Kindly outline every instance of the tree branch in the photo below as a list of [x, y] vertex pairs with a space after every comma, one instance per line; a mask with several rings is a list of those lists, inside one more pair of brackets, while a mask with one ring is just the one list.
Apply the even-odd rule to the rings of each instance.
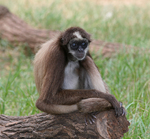
[[0, 138], [3, 139], [16, 139], [14, 138], [21, 139], [43, 139], [47, 138], [60, 139], [60, 138], [67, 139], [73, 138], [73, 139], [77, 138], [88, 139], [119, 139], [124, 136], [124, 135], [128, 130], [128, 126], [130, 125], [125, 116], [117, 117], [116, 117], [113, 109], [107, 111], [101, 112], [97, 115], [96, 114], [97, 119], [95, 124], [88, 124], [86, 127], [84, 120], [84, 115], [81, 113], [76, 113], [78, 112], [68, 114], [60, 115], [49, 115], [45, 113], [38, 114], [30, 116], [14, 117], [10, 116], [0, 115]]

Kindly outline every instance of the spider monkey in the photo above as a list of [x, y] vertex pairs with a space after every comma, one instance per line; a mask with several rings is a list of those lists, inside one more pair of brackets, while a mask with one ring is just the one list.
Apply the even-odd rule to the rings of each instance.
[[52, 114], [61, 114], [73, 112], [78, 111], [85, 113], [89, 113], [97, 111], [101, 111], [102, 108], [100, 107], [99, 102], [103, 99], [107, 100], [110, 105], [114, 108], [117, 116], [125, 115], [125, 110], [122, 105], [122, 103], [118, 102], [114, 96], [109, 93], [107, 86], [102, 79], [100, 74], [89, 52], [89, 47], [91, 40], [90, 35], [86, 31], [79, 27], [71, 27], [65, 31], [60, 34], [56, 37], [42, 45], [41, 49], [37, 53], [34, 60], [34, 73], [36, 85], [38, 91], [40, 95], [36, 103], [36, 107], [40, 110]]

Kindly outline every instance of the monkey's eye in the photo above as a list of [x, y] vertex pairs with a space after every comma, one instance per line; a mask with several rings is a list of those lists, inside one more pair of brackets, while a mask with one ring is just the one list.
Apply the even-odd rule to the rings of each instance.
[[83, 47], [85, 44], [85, 42], [83, 42], [82, 45]]
[[83, 42], [82, 43], [81, 45], [83, 46], [81, 47], [85, 49], [87, 47], [87, 43]]
[[75, 43], [72, 43], [71, 46], [72, 49], [77, 49], [78, 47], [79, 46]]
[[75, 47], [76, 45], [76, 43], [73, 43], [72, 46]]

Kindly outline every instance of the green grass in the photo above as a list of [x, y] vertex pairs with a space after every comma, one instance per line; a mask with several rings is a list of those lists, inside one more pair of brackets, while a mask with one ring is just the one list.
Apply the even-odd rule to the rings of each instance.
[[150, 81], [150, 73], [149, 69], [150, 65], [149, 60], [149, 54], [140, 55], [137, 51], [136, 55], [130, 53], [128, 54], [123, 54], [125, 53], [118, 54], [115, 58], [109, 59], [102, 59], [104, 60], [99, 59], [95, 60], [96, 63], [100, 69], [103, 77], [109, 86], [111, 90], [112, 94], [114, 94], [118, 100], [122, 101], [124, 104], [128, 112], [127, 117], [131, 123], [130, 129], [128, 135], [131, 138], [139, 137], [147, 139], [149, 136], [148, 134], [150, 126], [149, 122], [146, 120], [150, 119], [150, 108], [149, 106], [150, 102], [149, 97], [150, 99], [150, 92], [149, 94], [150, 88], [149, 89]]
[[6, 61], [9, 61], [11, 63], [1, 66], [1, 70], [0, 87], [0, 114], [13, 115], [18, 115], [16, 116], [25, 115], [29, 115], [37, 113], [38, 111], [35, 107], [35, 101], [37, 98], [38, 97], [35, 85], [33, 78], [33, 73], [32, 58], [29, 58], [24, 55], [22, 51], [18, 56], [9, 54], [7, 56], [11, 57]]
[[[38, 28], [44, 28], [54, 30], [63, 30], [71, 26], [78, 26], [82, 27], [92, 34], [92, 37], [98, 39], [110, 42], [117, 42], [144, 48], [150, 48], [150, 30], [149, 32], [150, 24], [149, 25], [150, 18], [150, 5], [148, 4], [142, 8], [134, 5], [128, 6], [113, 6], [109, 5], [105, 6], [98, 5], [86, 1], [79, 3], [79, 1], [64, 2], [57, 0], [51, 4], [47, 4], [46, 1], [32, 1], [18, 0], [14, 3], [11, 1], [6, 0], [0, 3], [6, 5], [9, 9], [31, 25]], [[127, 53], [122, 52], [111, 58], [105, 58], [100, 55], [99, 57], [94, 59], [101, 72], [103, 78], [109, 86], [111, 93], [115, 95], [118, 100], [123, 102], [128, 112], [127, 118], [131, 123], [129, 131], [125, 136], [124, 139], [150, 139], [150, 92], [150, 58], [149, 53], [145, 52], [137, 51], [134, 49]], [[1, 39], [0, 44], [0, 114], [18, 116], [35, 114], [40, 112], [35, 107], [35, 102], [38, 97], [33, 76], [33, 56], [29, 57], [24, 55], [22, 46], [16, 48]], [[108, 16], [112, 14], [112, 17]]]

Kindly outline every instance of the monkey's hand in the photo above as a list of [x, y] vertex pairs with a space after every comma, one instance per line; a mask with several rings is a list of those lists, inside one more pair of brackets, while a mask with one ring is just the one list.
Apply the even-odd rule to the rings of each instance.
[[85, 122], [86, 126], [89, 122], [91, 124], [95, 123], [96, 117], [96, 115], [100, 112], [93, 112], [91, 113], [84, 113], [85, 118]]
[[91, 112], [92, 110], [92, 108], [89, 104], [84, 102], [85, 101], [80, 101], [78, 104], [78, 108], [79, 112], [85, 113], [84, 114], [85, 118], [85, 122], [86, 126], [89, 122], [91, 124], [95, 123], [96, 117], [95, 115], [97, 114], [95, 112]]
[[85, 113], [84, 114], [85, 118], [85, 122], [86, 126], [88, 123], [91, 124], [95, 123], [96, 118], [96, 114], [98, 113], [92, 111], [94, 111], [94, 106], [97, 105], [97, 101], [96, 100], [98, 99], [92, 98], [88, 98], [90, 99], [85, 99], [81, 100], [78, 104], [78, 108], [79, 112]]
[[120, 108], [115, 108], [116, 116], [119, 116], [117, 117], [122, 116], [123, 116], [127, 114], [127, 113], [124, 107], [123, 106], [122, 102], [118, 102], [120, 103]]

